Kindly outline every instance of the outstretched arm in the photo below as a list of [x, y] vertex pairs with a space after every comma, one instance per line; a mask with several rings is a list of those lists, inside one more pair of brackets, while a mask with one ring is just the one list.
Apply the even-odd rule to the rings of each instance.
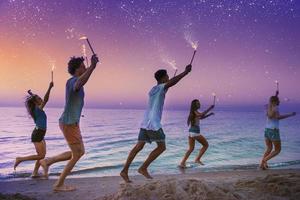
[[190, 72], [191, 72], [192, 66], [193, 65], [187, 65], [184, 72], [183, 72], [176, 76], [172, 78], [166, 83], [165, 88], [166, 89], [167, 89], [175, 85], [176, 84], [184, 77]]
[[281, 115], [278, 113], [278, 115], [275, 115], [275, 118], [279, 120], [285, 119], [296, 115], [296, 112], [292, 112], [292, 113]]
[[203, 116], [201, 119], [204, 119], [213, 115], [214, 115], [214, 113], [210, 113], [208, 114]]
[[48, 102], [51, 90], [53, 88], [54, 84], [53, 82], [50, 82], [48, 89], [44, 97], [43, 102], [40, 106], [40, 109], [43, 109], [47, 103]]
[[212, 110], [214, 107], [214, 105], [211, 105], [208, 109], [201, 113], [202, 114], [201, 118], [202, 117], [206, 116], [208, 112]]
[[296, 114], [296, 112], [294, 112], [287, 114], [281, 115], [278, 111], [277, 109], [273, 109], [269, 110], [267, 114], [270, 119], [276, 119], [280, 120], [288, 118], [292, 116], [295, 116]]
[[91, 59], [91, 66], [87, 68], [87, 69], [77, 80], [74, 85], [74, 90], [77, 91], [86, 84], [95, 68], [96, 68], [96, 64], [99, 62], [98, 58], [96, 54], [94, 54]]

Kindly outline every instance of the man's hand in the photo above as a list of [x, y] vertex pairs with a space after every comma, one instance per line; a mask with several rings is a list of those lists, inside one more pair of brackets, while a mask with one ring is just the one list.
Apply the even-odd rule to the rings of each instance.
[[92, 54], [91, 61], [91, 66], [94, 66], [95, 68], [96, 64], [100, 61], [99, 60], [96, 54], [94, 54], [93, 56]]
[[50, 82], [49, 87], [50, 88], [54, 87], [54, 83], [52, 82]]
[[186, 66], [185, 71], [187, 73], [191, 72], [192, 68], [192, 65], [190, 64]]

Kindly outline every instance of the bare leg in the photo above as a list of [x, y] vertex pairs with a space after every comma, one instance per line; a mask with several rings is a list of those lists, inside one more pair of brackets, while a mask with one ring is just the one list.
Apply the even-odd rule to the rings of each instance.
[[188, 137], [189, 144], [189, 148], [186, 152], [179, 166], [183, 168], [187, 167], [186, 166], [186, 161], [192, 152], [193, 152], [195, 144], [195, 139], [192, 137]]
[[71, 151], [67, 151], [67, 152], [62, 153], [58, 155], [51, 157], [40, 160], [39, 162], [42, 167], [44, 171], [44, 174], [45, 178], [48, 178], [48, 173], [50, 165], [54, 164], [54, 163], [63, 161], [70, 160], [72, 156], [72, 155]]
[[151, 179], [152, 179], [152, 178], [148, 172], [147, 169], [150, 164], [162, 153], [166, 150], [166, 147], [165, 142], [157, 142], [157, 146], [150, 154], [146, 160], [138, 170], [138, 172], [146, 177], [146, 178]]
[[208, 149], [209, 145], [205, 137], [201, 135], [194, 138], [198, 141], [198, 142], [202, 144], [202, 148], [200, 150], [198, 155], [195, 160], [195, 162], [200, 164], [203, 165], [204, 165], [200, 160], [203, 155], [206, 151]]
[[279, 154], [281, 150], [281, 141], [274, 141], [272, 142], [275, 148], [274, 151], [273, 151], [263, 159], [264, 164], [265, 163], [272, 158]]
[[71, 148], [72, 155], [71, 159], [68, 162], [60, 176], [56, 183], [54, 185], [54, 191], [71, 191], [76, 189], [75, 187], [69, 186], [64, 185], [64, 181], [67, 176], [71, 171], [77, 162], [84, 154], [84, 146], [82, 140], [81, 143], [77, 144], [69, 144], [70, 150]]
[[267, 168], [267, 162], [264, 162], [264, 160], [271, 152], [273, 147], [272, 143], [269, 139], [265, 139], [266, 149], [261, 162], [260, 167], [262, 170], [268, 169]]
[[[39, 152], [42, 152], [42, 154], [46, 155], [46, 144], [45, 140], [43, 140], [40, 142], [44, 144], [42, 145], [35, 145], [36, 149], [36, 151], [39, 155]], [[40, 165], [39, 161], [41, 160], [38, 160], [35, 162], [35, 166], [31, 177], [34, 178], [38, 177], [38, 173]]]
[[142, 150], [145, 144], [145, 142], [141, 142], [139, 141], [130, 152], [127, 159], [125, 164], [121, 172], [120, 171], [120, 175], [124, 180], [126, 182], [131, 182], [128, 176], [128, 170], [130, 166], [130, 165], [134, 159], [137, 154]]
[[23, 157], [17, 157], [14, 165], [14, 169], [16, 169], [16, 168], [21, 162], [31, 160], [39, 160], [44, 158], [45, 156], [46, 150], [45, 152], [45, 147], [43, 142], [36, 142], [34, 143], [37, 153], [37, 155], [31, 155]]

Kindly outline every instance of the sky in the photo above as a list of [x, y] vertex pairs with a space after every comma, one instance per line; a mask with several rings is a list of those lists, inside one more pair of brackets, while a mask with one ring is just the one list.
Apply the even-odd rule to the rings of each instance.
[[51, 78], [51, 69], [54, 64], [54, 86], [49, 102], [49, 106], [64, 106], [65, 81], [71, 76], [67, 73], [67, 64], [71, 56], [83, 56], [83, 45], [85, 45], [87, 57], [91, 57], [91, 51], [84, 40], [78, 40], [82, 36], [87, 36], [100, 59], [100, 63], [85, 86], [86, 97], [85, 102], [88, 107], [120, 108], [141, 107], [146, 105], [148, 92], [156, 83], [153, 75], [157, 69], [167, 69], [171, 78], [174, 73], [174, 62], [179, 74], [190, 61], [193, 51], [190, 41], [198, 44], [197, 52], [194, 59], [192, 72], [173, 88], [169, 90], [166, 101], [168, 106], [178, 107], [189, 105], [192, 99], [197, 98], [204, 104], [211, 104], [213, 100], [212, 93], [216, 93], [218, 105], [264, 105], [276, 89], [275, 81], [279, 81], [280, 96], [286, 104], [300, 104], [300, 89], [299, 85], [300, 63], [300, 1], [292, 0], [247, 0], [223, 0], [219, 1], [209, 0], [127, 0], [77, 0], [0, 0], [0, 89], [1, 95], [0, 106], [22, 105], [28, 88], [43, 97]]

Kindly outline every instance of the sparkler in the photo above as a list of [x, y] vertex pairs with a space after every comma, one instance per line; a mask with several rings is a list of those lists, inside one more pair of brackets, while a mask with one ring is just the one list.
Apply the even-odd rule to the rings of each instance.
[[193, 61], [197, 50], [198, 44], [196, 40], [196, 42], [190, 41], [191, 46], [194, 50], [192, 58], [190, 62], [191, 65]]
[[94, 56], [95, 53], [90, 43], [88, 38], [85, 36], [81, 37], [80, 36], [79, 40], [86, 40]]
[[216, 101], [216, 93], [213, 92], [212, 95], [214, 99], [213, 100], [213, 105], [215, 105]]
[[192, 45], [191, 46], [194, 50], [192, 58], [190, 62], [191, 65], [193, 61], [198, 47], [198, 41], [194, 41], [192, 38], [191, 34], [190, 34], [186, 32], [184, 35], [184, 37], [188, 44]]
[[82, 46], [82, 53], [86, 61], [88, 67], [88, 60], [86, 52], [86, 48], [84, 44]]
[[54, 62], [53, 64], [52, 62], [51, 75], [51, 82], [53, 82], [53, 77], [55, 66]]
[[277, 87], [277, 91], [279, 91], [279, 81], [276, 80], [275, 82]]
[[176, 64], [175, 60], [169, 60], [165, 58], [164, 57], [163, 62], [164, 62], [171, 66], [175, 71], [174, 76], [175, 77], [177, 73], [178, 69], [176, 66]]

